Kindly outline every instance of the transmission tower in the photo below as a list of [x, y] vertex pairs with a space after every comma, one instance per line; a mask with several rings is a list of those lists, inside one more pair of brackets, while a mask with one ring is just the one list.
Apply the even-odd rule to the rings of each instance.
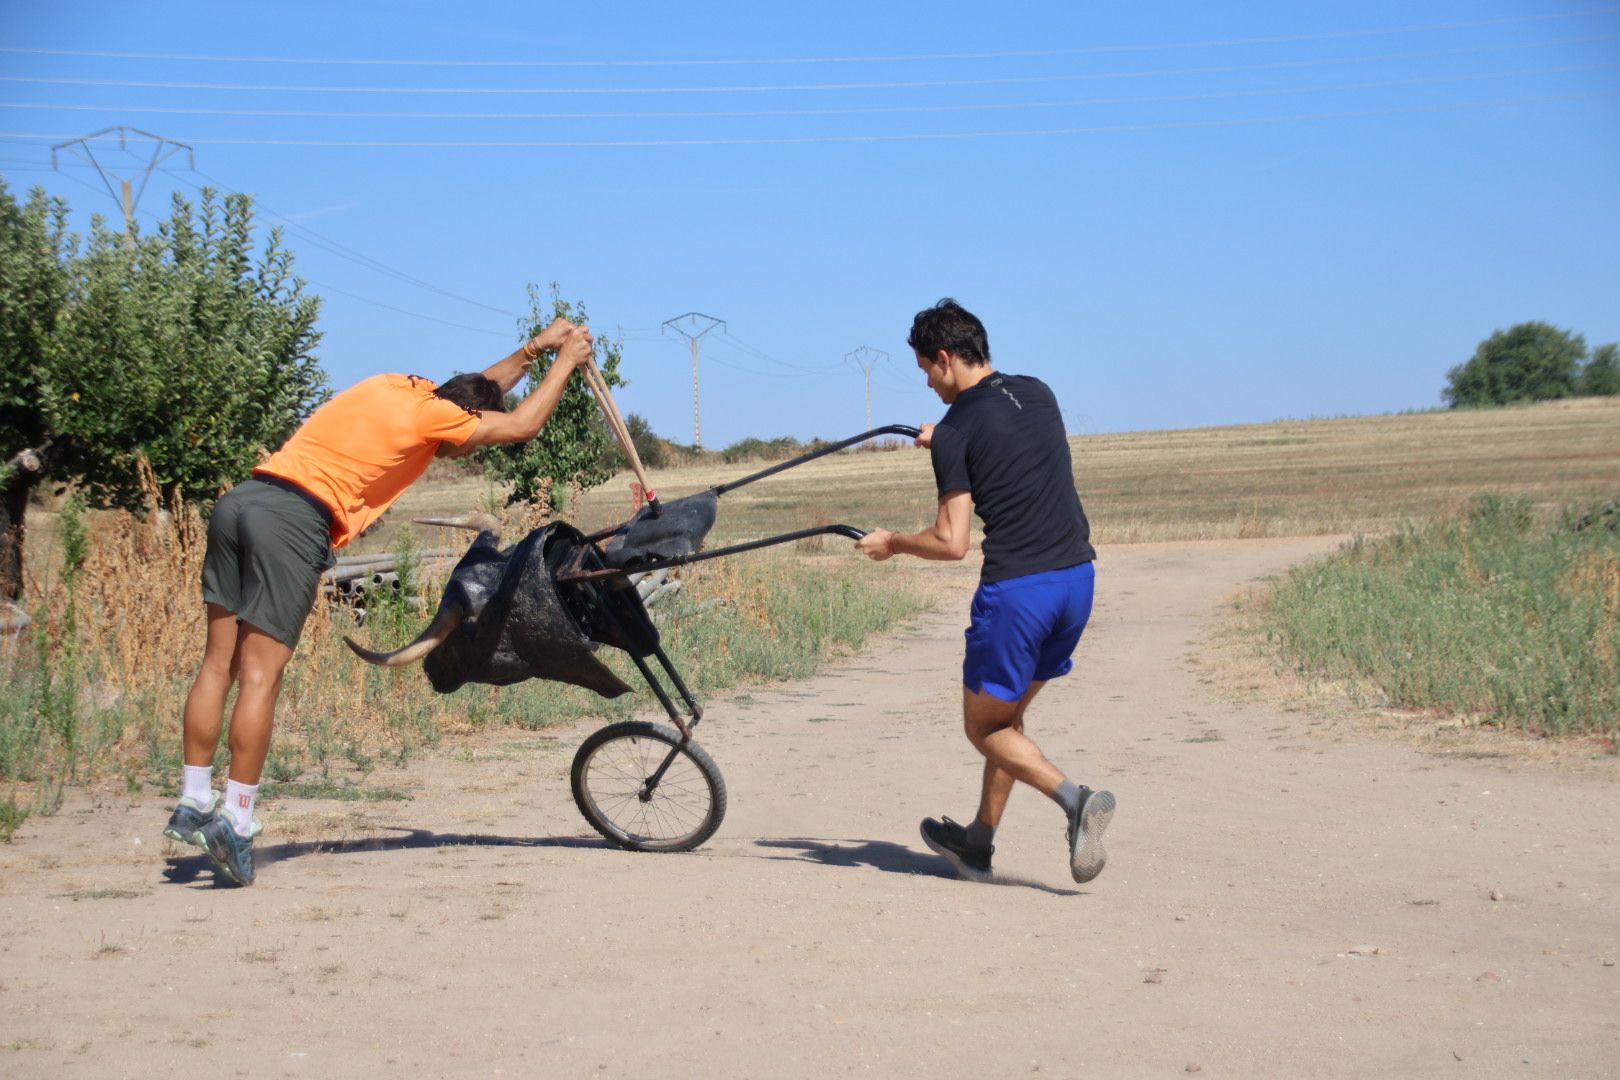
[[662, 325], [662, 329], [671, 329], [688, 339], [691, 351], [693, 382], [694, 436], [694, 448], [701, 448], [701, 431], [699, 401], [699, 340], [718, 325], [724, 332], [725, 321], [702, 313], [689, 312], [665, 321]]
[[[191, 169], [195, 168], [194, 152], [190, 146], [134, 128], [117, 125], [52, 147], [52, 168], [59, 168], [58, 153], [69, 153], [94, 166], [114, 199], [120, 204], [126, 223], [126, 239], [131, 247], [134, 243], [134, 213], [152, 173], [160, 164], [182, 150], [188, 155]], [[142, 147], [150, 143], [151, 151], [144, 163], [130, 168], [130, 175], [138, 173], [140, 177], [139, 189], [133, 189], [131, 177], [119, 175], [97, 157], [95, 144], [99, 139], [105, 155], [115, 139], [117, 151], [134, 155], [138, 153], [130, 144]], [[120, 190], [115, 192], [112, 185], [113, 178], [119, 180]]]
[[870, 431], [873, 427], [873, 421], [871, 387], [871, 374], [878, 363], [888, 359], [890, 353], [864, 345], [844, 355], [847, 360], [853, 360], [861, 369], [865, 377], [866, 401], [866, 430]]

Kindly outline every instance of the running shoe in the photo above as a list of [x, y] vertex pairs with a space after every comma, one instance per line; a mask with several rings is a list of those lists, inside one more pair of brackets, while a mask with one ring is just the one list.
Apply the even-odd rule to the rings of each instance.
[[245, 836], [237, 832], [231, 814], [221, 813], [215, 815], [193, 835], [193, 842], [206, 849], [218, 871], [236, 884], [242, 886], [252, 885], [254, 878], [252, 854], [252, 840], [262, 832], [263, 824], [257, 819], [252, 820], [250, 832]]
[[1071, 820], [1067, 832], [1070, 854], [1071, 873], [1076, 883], [1086, 883], [1097, 877], [1104, 868], [1107, 858], [1103, 843], [1103, 834], [1111, 821], [1116, 805], [1115, 795], [1107, 791], [1094, 791], [1082, 786], [1080, 790], [1081, 796], [1077, 812]]
[[942, 821], [925, 817], [920, 826], [921, 836], [927, 846], [950, 861], [960, 876], [970, 881], [986, 881], [992, 876], [991, 862], [994, 846], [973, 847], [966, 844], [966, 830], [947, 816]]
[[203, 846], [196, 836], [203, 827], [216, 816], [220, 800], [214, 793], [208, 806], [204, 807], [189, 797], [181, 797], [163, 831], [165, 837], [178, 842]]

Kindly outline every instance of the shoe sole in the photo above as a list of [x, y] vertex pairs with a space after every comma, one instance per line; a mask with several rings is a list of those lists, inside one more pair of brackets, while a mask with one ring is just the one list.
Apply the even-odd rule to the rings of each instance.
[[218, 871], [224, 875], [236, 885], [245, 887], [252, 883], [251, 879], [243, 880], [231, 864], [229, 849], [222, 855], [209, 840], [205, 832], [199, 830], [194, 832], [192, 842], [203, 848], [207, 853]]
[[925, 844], [936, 853], [947, 859], [953, 866], [960, 877], [970, 881], [983, 882], [991, 879], [992, 872], [979, 870], [964, 863], [958, 854], [946, 847], [935, 842], [924, 829], [918, 829]]
[[1071, 842], [1071, 871], [1074, 881], [1083, 884], [1095, 879], [1105, 867], [1107, 857], [1103, 842], [1103, 835], [1115, 811], [1116, 801], [1111, 792], [1099, 791], [1091, 794], [1081, 811], [1078, 835]]
[[206, 849], [206, 845], [194, 839], [199, 834], [196, 830], [190, 835], [182, 834], [178, 828], [171, 826], [164, 829], [162, 835], [176, 842], [197, 846]]

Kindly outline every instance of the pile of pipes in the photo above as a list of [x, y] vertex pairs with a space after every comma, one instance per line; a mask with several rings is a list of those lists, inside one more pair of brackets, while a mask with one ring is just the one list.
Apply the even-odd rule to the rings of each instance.
[[[377, 588], [397, 592], [400, 588], [397, 569], [397, 556], [391, 552], [367, 555], [338, 556], [335, 566], [322, 573], [321, 591], [334, 599], [361, 600], [363, 594]], [[464, 553], [464, 549], [433, 549], [417, 553], [415, 560], [420, 571], [448, 570]]]

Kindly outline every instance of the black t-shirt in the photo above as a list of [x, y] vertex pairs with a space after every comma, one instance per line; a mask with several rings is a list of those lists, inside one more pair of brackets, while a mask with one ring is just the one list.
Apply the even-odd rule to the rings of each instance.
[[1050, 389], [1037, 378], [994, 373], [958, 396], [934, 430], [931, 446], [932, 463], [939, 495], [956, 490], [969, 490], [977, 514], [984, 522], [984, 560], [980, 580], [990, 582], [1072, 566], [1095, 559], [1095, 551], [1089, 541], [1089, 526], [1075, 487], [1068, 443], [1058, 405]]

